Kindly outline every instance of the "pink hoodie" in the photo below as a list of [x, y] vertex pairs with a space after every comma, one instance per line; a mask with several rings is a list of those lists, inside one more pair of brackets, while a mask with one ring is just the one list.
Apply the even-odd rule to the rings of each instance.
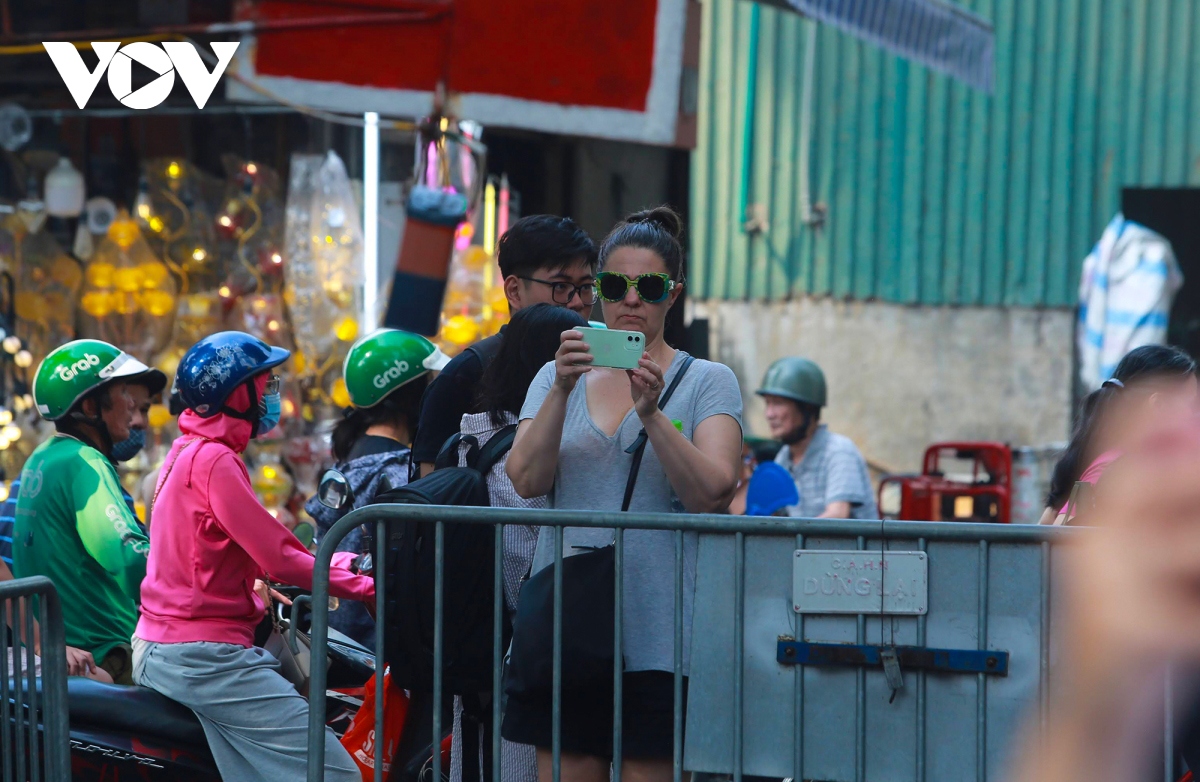
[[[253, 646], [254, 631], [266, 609], [253, 590], [254, 581], [267, 575], [274, 581], [311, 589], [314, 559], [289, 530], [267, 512], [253, 492], [247, 469], [239, 456], [250, 440], [251, 423], [223, 414], [206, 419], [186, 410], [178, 419], [183, 436], [176, 440], [166, 458], [153, 511], [152, 541], [146, 577], [141, 586], [141, 616], [135, 634], [143, 640], [161, 643], [211, 642]], [[330, 575], [330, 594], [345, 599], [374, 600], [373, 579], [359, 576], [335, 564]], [[243, 385], [229, 399], [231, 408], [246, 409], [249, 397]], [[260, 394], [266, 382], [265, 373], [258, 378]]]

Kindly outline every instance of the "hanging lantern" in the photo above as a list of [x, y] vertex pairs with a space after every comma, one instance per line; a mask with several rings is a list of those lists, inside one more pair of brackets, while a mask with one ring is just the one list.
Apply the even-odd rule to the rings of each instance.
[[14, 355], [23, 347], [29, 350], [35, 364], [51, 350], [75, 337], [76, 303], [83, 275], [79, 263], [66, 255], [49, 231], [40, 230], [44, 220], [26, 219], [32, 214], [46, 215], [39, 202], [23, 202], [26, 214], [13, 214], [5, 223], [13, 238], [13, 259], [10, 268], [14, 270], [16, 295], [13, 302], [17, 320], [15, 334], [8, 334], [4, 343], [5, 352]]
[[286, 267], [285, 294], [291, 313], [305, 313], [292, 324], [297, 348], [296, 363], [297, 372], [307, 375], [319, 401], [345, 407], [348, 397], [337, 384], [342, 360], [351, 343], [358, 337], [363, 239], [358, 210], [344, 165], [337, 155], [331, 152], [326, 155], [294, 155], [292, 159], [284, 249], [278, 252], [279, 260]]
[[87, 267], [80, 305], [84, 312], [81, 322], [81, 336], [103, 339], [135, 355], [148, 358], [158, 352], [167, 344], [176, 307], [176, 283], [165, 264], [155, 255], [143, 237], [136, 222], [121, 209]]
[[47, 213], [52, 216], [72, 218], [77, 217], [83, 212], [85, 193], [84, 177], [73, 165], [69, 158], [61, 157], [54, 168], [47, 173], [44, 184], [44, 199]]

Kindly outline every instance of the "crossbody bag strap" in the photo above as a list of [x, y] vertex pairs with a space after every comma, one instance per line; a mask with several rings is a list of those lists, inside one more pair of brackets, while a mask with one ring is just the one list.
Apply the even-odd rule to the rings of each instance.
[[[648, 435], [643, 427], [632, 445], [625, 452], [632, 454], [632, 461], [623, 499], [621, 511], [626, 512], [630, 506], [640, 466], [648, 440]], [[695, 359], [689, 355], [684, 358], [679, 370], [660, 398], [658, 405], [659, 409], [663, 410]]]
[[151, 503], [151, 507], [156, 506], [158, 497], [167, 479], [171, 470], [184, 451], [194, 444], [200, 442], [208, 441], [208, 438], [196, 437], [188, 442], [176, 452], [175, 456], [168, 465], [166, 465], [160, 474]]

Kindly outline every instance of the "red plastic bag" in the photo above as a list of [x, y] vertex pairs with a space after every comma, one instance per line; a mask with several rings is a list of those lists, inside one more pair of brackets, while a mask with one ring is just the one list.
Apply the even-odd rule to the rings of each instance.
[[[365, 686], [363, 703], [341, 741], [362, 773], [364, 782], [373, 782], [375, 764], [379, 745], [375, 723], [376, 680], [374, 674]], [[382, 760], [385, 779], [390, 771], [396, 747], [405, 724], [409, 701], [407, 694], [403, 689], [392, 684], [390, 673], [384, 675], [384, 743]]]

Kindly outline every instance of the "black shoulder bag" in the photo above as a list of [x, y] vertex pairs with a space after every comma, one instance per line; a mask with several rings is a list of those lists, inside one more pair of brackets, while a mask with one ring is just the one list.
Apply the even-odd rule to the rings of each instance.
[[[564, 689], [574, 689], [611, 681], [614, 667], [615, 579], [615, 545], [609, 545], [563, 558], [562, 615], [562, 685]], [[522, 587], [514, 620], [511, 659], [505, 690], [507, 694], [517, 696], [548, 693], [552, 690], [554, 621], [554, 564], [529, 577]], [[644, 428], [626, 452], [633, 455], [621, 509], [623, 513], [629, 508], [648, 437]], [[676, 375], [659, 400], [659, 409], [663, 410], [694, 360], [687, 355]]]

